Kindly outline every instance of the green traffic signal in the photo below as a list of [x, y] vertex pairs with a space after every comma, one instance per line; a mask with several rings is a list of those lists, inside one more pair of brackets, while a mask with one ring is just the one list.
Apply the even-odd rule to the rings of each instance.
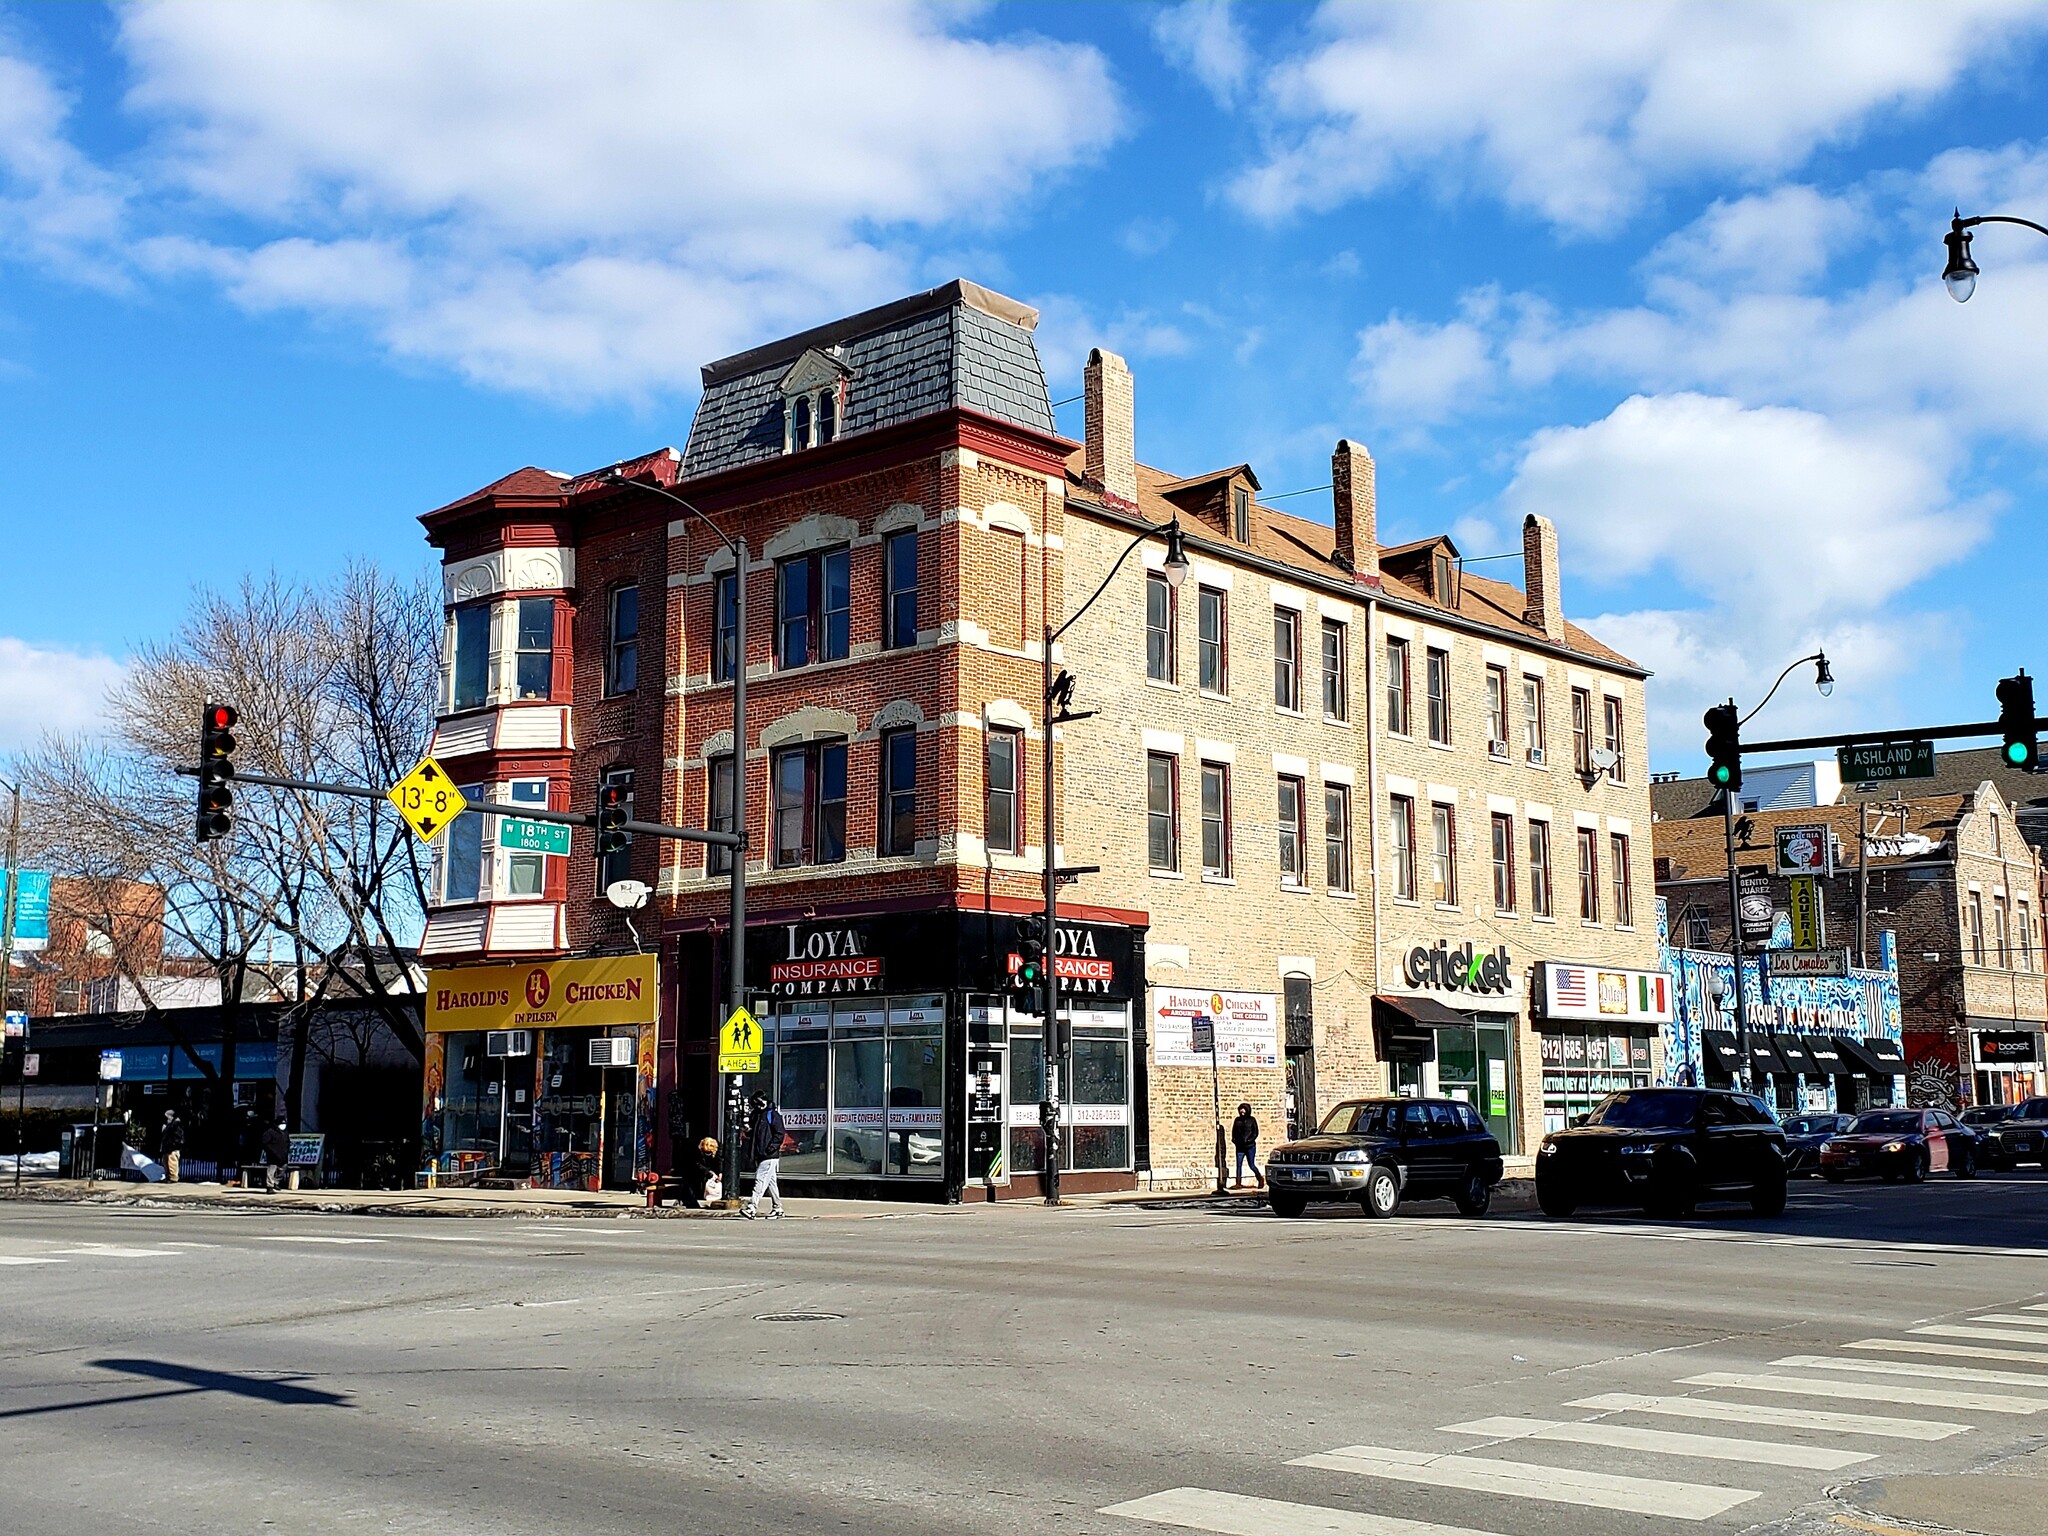
[[1727, 764], [1716, 764], [1713, 768], [1710, 775], [1712, 782], [1718, 787], [1726, 787], [1733, 773]]
[[2026, 766], [2032, 755], [2028, 750], [2026, 743], [2018, 741], [2005, 743], [2004, 753], [2006, 760], [2014, 766]]

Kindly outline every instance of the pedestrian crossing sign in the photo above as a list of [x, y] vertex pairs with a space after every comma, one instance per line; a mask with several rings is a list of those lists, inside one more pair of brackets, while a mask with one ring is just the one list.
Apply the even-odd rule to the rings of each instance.
[[719, 1032], [718, 1070], [720, 1074], [752, 1074], [761, 1071], [761, 1026], [745, 1006], [734, 1009]]

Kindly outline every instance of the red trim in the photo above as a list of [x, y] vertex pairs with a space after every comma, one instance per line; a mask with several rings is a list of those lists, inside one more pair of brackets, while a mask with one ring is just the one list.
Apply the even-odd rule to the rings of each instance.
[[[809, 902], [777, 909], [749, 907], [748, 929], [788, 922], [918, 911], [994, 912], [1021, 915], [1043, 911], [1042, 900], [994, 895], [985, 905], [981, 894], [958, 892], [940, 899], [924, 896], [870, 899], [840, 903]], [[1076, 921], [1111, 923], [1134, 928], [1150, 928], [1149, 912], [1061, 901], [1057, 910], [1060, 917]], [[674, 935], [725, 930], [728, 925], [724, 912], [687, 917], [665, 917], [662, 932]]]

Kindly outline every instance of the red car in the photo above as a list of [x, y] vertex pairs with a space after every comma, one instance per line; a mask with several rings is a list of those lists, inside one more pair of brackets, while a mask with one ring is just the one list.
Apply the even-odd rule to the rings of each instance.
[[1819, 1156], [1820, 1171], [1828, 1182], [1840, 1182], [1852, 1176], [1879, 1176], [1888, 1181], [1919, 1182], [1931, 1172], [1949, 1171], [1959, 1178], [1973, 1178], [1978, 1168], [1977, 1135], [1947, 1111], [1932, 1109], [1870, 1110], [1858, 1116], [1849, 1130], [1822, 1143]]

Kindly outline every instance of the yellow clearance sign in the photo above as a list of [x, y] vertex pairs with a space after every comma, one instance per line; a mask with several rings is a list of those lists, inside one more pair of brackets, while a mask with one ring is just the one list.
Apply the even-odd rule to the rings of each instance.
[[640, 955], [434, 970], [429, 973], [424, 1027], [431, 1032], [509, 1029], [598, 1027], [656, 1022], [658, 1005], [658, 956]]

